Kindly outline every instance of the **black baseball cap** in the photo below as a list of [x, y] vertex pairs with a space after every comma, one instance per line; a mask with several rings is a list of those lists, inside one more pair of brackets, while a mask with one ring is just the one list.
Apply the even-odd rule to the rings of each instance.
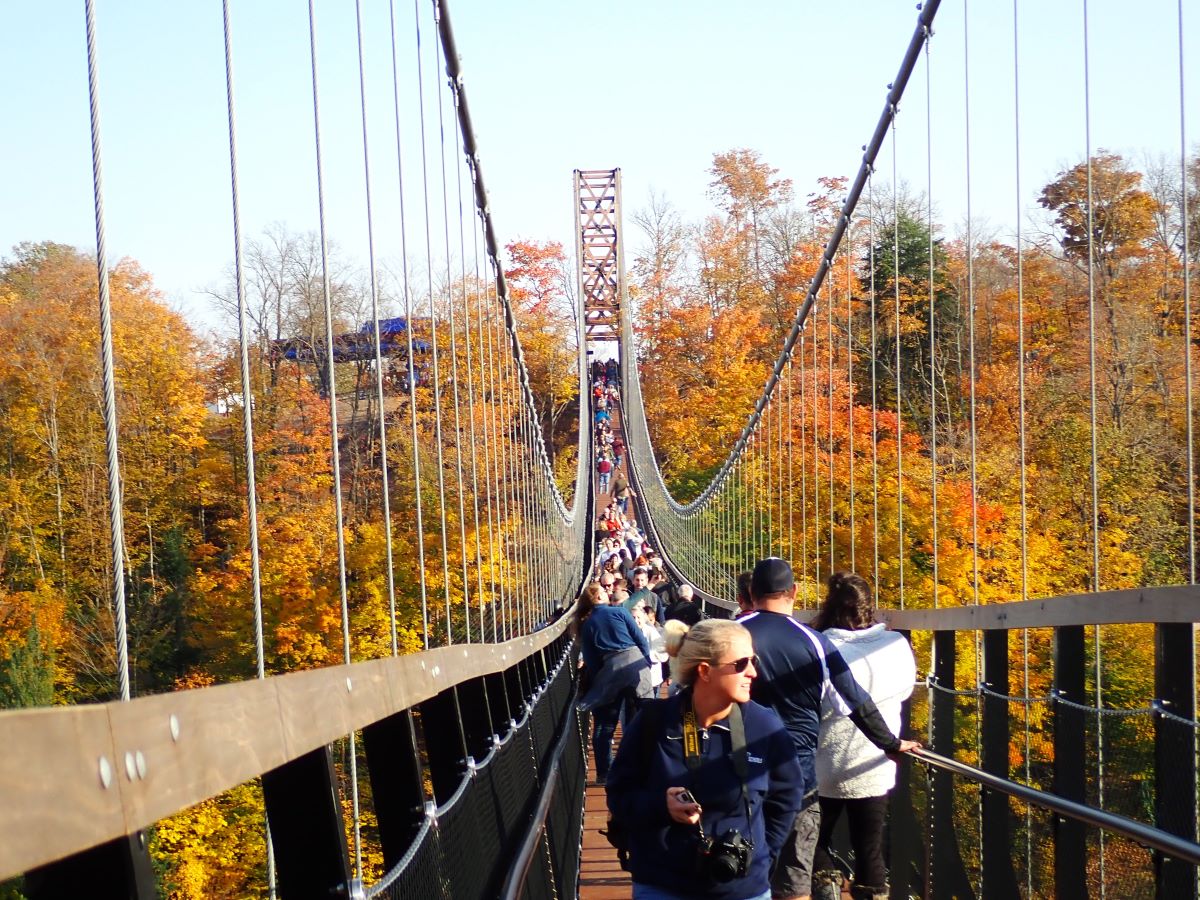
[[752, 573], [750, 589], [752, 597], [759, 598], [791, 590], [795, 586], [794, 577], [790, 564], [786, 561], [778, 557], [768, 557], [757, 562]]

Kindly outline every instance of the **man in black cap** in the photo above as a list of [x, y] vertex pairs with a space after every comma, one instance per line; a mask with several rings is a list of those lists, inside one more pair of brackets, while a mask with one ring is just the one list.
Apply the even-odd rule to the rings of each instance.
[[820, 827], [820, 815], [816, 789], [815, 758], [823, 698], [828, 697], [838, 711], [849, 717], [872, 743], [892, 756], [921, 746], [915, 742], [902, 740], [892, 734], [869, 695], [857, 683], [838, 649], [824, 636], [792, 618], [796, 589], [791, 564], [775, 556], [758, 561], [752, 571], [750, 589], [756, 610], [738, 620], [752, 633], [758, 676], [752, 684], [752, 699], [776, 710], [792, 738], [804, 777], [805, 798], [772, 876], [772, 897], [778, 900], [807, 900], [811, 894], [813, 855]]

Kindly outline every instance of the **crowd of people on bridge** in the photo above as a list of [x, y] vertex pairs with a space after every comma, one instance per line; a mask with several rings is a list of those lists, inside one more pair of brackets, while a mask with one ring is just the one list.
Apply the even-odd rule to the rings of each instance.
[[[581, 708], [592, 713], [596, 780], [605, 786], [610, 817], [607, 834], [632, 877], [634, 900], [755, 900], [841, 897], [843, 875], [830, 849], [834, 827], [845, 813], [854, 857], [851, 897], [878, 899], [889, 894], [883, 845], [888, 793], [895, 783], [897, 759], [918, 744], [898, 738], [901, 702], [911, 693], [916, 673], [912, 650], [904, 637], [875, 622], [872, 592], [861, 575], [840, 571], [829, 577], [825, 600], [810, 628], [793, 615], [797, 587], [789, 562], [776, 557], [764, 559], [738, 579], [738, 614], [734, 620], [704, 618], [690, 585], [672, 586], [638, 528], [612, 503], [600, 515], [621, 525], [614, 536], [599, 527], [598, 577], [586, 588], [575, 613], [584, 666]], [[611, 747], [619, 720], [624, 732], [614, 760]], [[666, 673], [655, 669], [669, 659]]]
[[[810, 627], [793, 616], [797, 587], [790, 563], [775, 556], [763, 559], [736, 579], [738, 612], [733, 620], [708, 617], [691, 584], [675, 583], [639, 523], [620, 421], [619, 369], [614, 360], [593, 362], [591, 394], [597, 479], [595, 573], [576, 604], [572, 626], [581, 646], [580, 708], [590, 714], [596, 782], [605, 787], [610, 816], [606, 833], [632, 878], [634, 900], [807, 900], [840, 898], [844, 877], [830, 848], [834, 827], [845, 813], [854, 857], [850, 896], [878, 900], [889, 895], [883, 845], [888, 793], [895, 784], [897, 759], [919, 744], [899, 738], [901, 704], [911, 693], [917, 670], [908, 640], [875, 621], [873, 595], [867, 582], [856, 573], [838, 572], [829, 577], [824, 603]], [[619, 724], [624, 732], [614, 759], [613, 743]]]

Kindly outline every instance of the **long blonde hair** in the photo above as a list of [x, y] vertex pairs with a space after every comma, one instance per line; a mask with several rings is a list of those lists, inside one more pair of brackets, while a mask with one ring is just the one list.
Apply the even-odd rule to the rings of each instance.
[[750, 638], [750, 631], [734, 620], [707, 619], [690, 628], [680, 620], [668, 620], [664, 626], [664, 642], [666, 651], [671, 658], [671, 677], [674, 682], [687, 688], [695, 682], [698, 665], [702, 662], [712, 663], [732, 645], [736, 637], [743, 635]]

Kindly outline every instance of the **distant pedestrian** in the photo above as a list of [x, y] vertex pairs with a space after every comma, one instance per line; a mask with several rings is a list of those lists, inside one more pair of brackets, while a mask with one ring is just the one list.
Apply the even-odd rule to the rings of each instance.
[[599, 479], [598, 489], [600, 494], [607, 494], [609, 489], [609, 484], [613, 466], [612, 462], [606, 455], [602, 455], [597, 462], [597, 468]]

